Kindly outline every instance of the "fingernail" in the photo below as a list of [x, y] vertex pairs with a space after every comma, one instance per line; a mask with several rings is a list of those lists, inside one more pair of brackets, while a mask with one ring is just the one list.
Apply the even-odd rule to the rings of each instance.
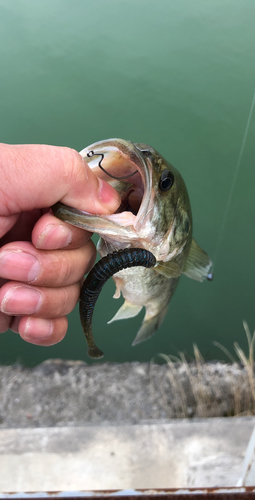
[[58, 225], [50, 224], [46, 226], [46, 227], [39, 237], [36, 244], [36, 248], [53, 249], [64, 248], [70, 244], [72, 240], [72, 231], [68, 226], [64, 225]]
[[15, 251], [6, 251], [0, 252], [0, 276], [11, 280], [26, 281], [34, 281], [38, 277], [40, 266], [39, 262], [37, 258], [31, 254], [19, 250]]
[[26, 322], [25, 328], [22, 337], [24, 340], [33, 342], [35, 343], [37, 339], [39, 343], [42, 339], [49, 337], [52, 334], [53, 330], [53, 324], [51, 320], [39, 318], [28, 318]]
[[106, 182], [99, 178], [99, 186], [100, 184], [99, 193], [99, 198], [102, 204], [107, 206], [109, 209], [109, 211], [116, 211], [119, 206], [121, 202], [121, 199], [119, 193], [111, 186]]
[[1, 311], [5, 313], [14, 315], [19, 314], [25, 315], [34, 314], [39, 308], [41, 304], [42, 300], [41, 294], [37, 290], [30, 288], [22, 286], [18, 286], [9, 288], [2, 300], [1, 305]]

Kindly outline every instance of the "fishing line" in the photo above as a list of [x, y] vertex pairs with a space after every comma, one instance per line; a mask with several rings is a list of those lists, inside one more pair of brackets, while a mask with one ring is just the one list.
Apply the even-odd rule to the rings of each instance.
[[215, 249], [214, 253], [213, 262], [213, 269], [215, 269], [215, 264], [219, 253], [219, 249], [221, 245], [223, 237], [223, 233], [226, 225], [226, 221], [232, 202], [234, 190], [242, 159], [250, 126], [252, 116], [255, 103], [255, 89], [249, 113], [244, 134], [238, 158], [236, 167], [234, 173], [232, 183], [230, 187], [229, 195], [227, 200], [225, 209], [221, 224]]
[[96, 155], [101, 156], [101, 158], [98, 164], [98, 167], [105, 173], [112, 178], [117, 180], [121, 180], [126, 179], [132, 176], [138, 172], [138, 170], [137, 170], [132, 173], [125, 176], [122, 176], [118, 177], [111, 174], [104, 169], [101, 164], [104, 158], [104, 154], [102, 153], [96, 153], [92, 150], [87, 153], [88, 158], [89, 157], [96, 156]]

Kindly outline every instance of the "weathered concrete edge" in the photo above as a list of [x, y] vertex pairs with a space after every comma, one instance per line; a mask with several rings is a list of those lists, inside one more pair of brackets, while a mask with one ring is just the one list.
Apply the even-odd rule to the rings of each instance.
[[[255, 417], [245, 418], [178, 420], [131, 424], [90, 425], [83, 427], [54, 427], [26, 429], [0, 429], [0, 491], [66, 491], [110, 489], [145, 488], [215, 487], [236, 486], [243, 474], [244, 455], [255, 423]], [[254, 478], [245, 477], [246, 485], [254, 484]]]

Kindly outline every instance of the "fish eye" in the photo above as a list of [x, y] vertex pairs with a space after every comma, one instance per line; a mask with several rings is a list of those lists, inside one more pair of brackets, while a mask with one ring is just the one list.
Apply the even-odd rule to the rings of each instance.
[[159, 189], [163, 192], [168, 191], [172, 186], [174, 182], [174, 176], [172, 172], [170, 170], [166, 169], [162, 172], [159, 182]]

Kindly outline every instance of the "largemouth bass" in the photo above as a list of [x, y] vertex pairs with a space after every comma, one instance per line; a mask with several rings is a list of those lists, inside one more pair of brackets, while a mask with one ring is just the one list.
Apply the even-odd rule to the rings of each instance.
[[[92, 312], [96, 298], [94, 289], [100, 290], [105, 280], [112, 274], [116, 285], [115, 299], [124, 296], [124, 303], [109, 323], [116, 320], [134, 317], [145, 307], [146, 311], [144, 319], [132, 345], [134, 345], [151, 337], [161, 324], [166, 314], [169, 302], [175, 291], [182, 274], [199, 281], [213, 278], [210, 271], [212, 263], [208, 256], [198, 245], [192, 237], [192, 216], [188, 193], [182, 175], [154, 149], [146, 144], [134, 143], [119, 139], [111, 139], [97, 142], [84, 149], [80, 153], [98, 177], [112, 185], [121, 195], [121, 204], [117, 212], [111, 215], [92, 215], [58, 203], [53, 208], [53, 214], [64, 221], [100, 235], [100, 239], [97, 248], [104, 261], [105, 275], [102, 265], [90, 274], [82, 288], [80, 300], [80, 313], [84, 331], [89, 347], [88, 354], [92, 357], [100, 357], [104, 354], [95, 345], [91, 330]], [[146, 267], [145, 258], [139, 263], [133, 264], [130, 252], [128, 268], [121, 264], [118, 256], [118, 268], [114, 267], [112, 255], [125, 255], [125, 250], [137, 249], [136, 254], [145, 250], [154, 256], [153, 267]], [[113, 267], [110, 275], [108, 267]], [[89, 312], [85, 312], [89, 303]]]

